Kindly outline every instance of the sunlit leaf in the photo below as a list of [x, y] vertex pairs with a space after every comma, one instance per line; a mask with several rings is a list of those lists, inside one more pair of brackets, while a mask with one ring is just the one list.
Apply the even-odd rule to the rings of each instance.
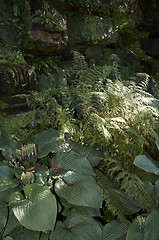
[[77, 172], [82, 172], [82, 173], [95, 176], [95, 174], [90, 163], [85, 157], [80, 155], [77, 153], [73, 151], [66, 153], [60, 153], [55, 156], [51, 161], [51, 167], [54, 168], [58, 167], [59, 168], [64, 168], [68, 170], [71, 170]]
[[10, 204], [15, 215], [19, 222], [25, 227], [31, 230], [39, 231], [52, 230], [54, 229], [55, 221], [56, 221], [57, 209], [56, 199], [55, 197], [47, 186], [45, 186], [39, 185], [35, 183], [33, 184], [25, 185], [24, 190], [26, 198], [24, 199], [23, 195], [20, 193], [13, 193], [10, 200]]

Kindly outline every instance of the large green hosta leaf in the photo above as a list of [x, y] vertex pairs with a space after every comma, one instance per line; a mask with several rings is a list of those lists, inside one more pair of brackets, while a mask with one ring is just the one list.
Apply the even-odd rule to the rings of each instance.
[[135, 158], [134, 165], [135, 165], [145, 171], [151, 173], [155, 173], [153, 174], [159, 175], [159, 162], [154, 160], [149, 159], [149, 158], [144, 155], [140, 155]]
[[145, 236], [144, 240], [158, 240], [159, 238], [159, 211], [157, 210], [153, 210], [148, 216], [146, 222], [144, 232], [145, 230]]
[[94, 146], [91, 146], [87, 144], [82, 145], [78, 143], [75, 143], [74, 148], [73, 146], [73, 150], [81, 155], [86, 157], [93, 167], [98, 165], [102, 160], [104, 156], [104, 155], [101, 149], [98, 148]]
[[57, 154], [51, 161], [51, 167], [54, 168], [58, 167], [59, 168], [63, 168], [77, 172], [82, 172], [82, 173], [95, 176], [95, 174], [90, 163], [85, 157], [80, 155], [77, 153], [73, 151], [70, 152], [62, 153]]
[[51, 152], [59, 152], [68, 151], [70, 149], [70, 145], [69, 142], [66, 142], [60, 139], [59, 133], [58, 131], [53, 129], [48, 129], [50, 130], [43, 131], [42, 133], [35, 135], [34, 142], [35, 143], [37, 147], [38, 153], [37, 157], [41, 158], [46, 156]]
[[111, 189], [111, 187], [108, 191], [111, 197], [113, 198], [122, 205], [124, 211], [124, 215], [132, 215], [141, 210], [142, 208], [141, 204], [136, 200], [130, 198], [127, 194], [127, 193], [124, 192], [120, 190], [116, 189]]
[[128, 226], [126, 223], [121, 222], [117, 220], [114, 220], [109, 223], [104, 226], [103, 231], [102, 240], [124, 240], [126, 239], [126, 235]]
[[11, 196], [10, 203], [13, 211], [16, 217], [21, 224], [25, 227], [32, 230], [38, 231], [53, 230], [55, 224], [57, 212], [57, 207], [56, 200], [55, 196], [51, 193], [50, 189], [46, 186], [42, 186], [35, 183], [27, 185], [24, 188], [25, 195], [28, 199], [24, 199], [23, 195], [19, 192], [15, 193]]
[[127, 236], [126, 235], [126, 240], [144, 240], [144, 228], [143, 230], [139, 223], [138, 219], [135, 219], [133, 223], [132, 223], [128, 229]]
[[67, 215], [67, 219], [63, 223], [58, 221], [55, 229], [56, 230], [52, 232], [50, 236], [50, 240], [101, 240], [102, 232], [101, 226], [91, 217], [86, 215], [83, 215], [79, 213], [75, 210], [71, 210], [71, 212]]
[[8, 219], [7, 224], [4, 231], [3, 236], [7, 236], [13, 234], [11, 233], [16, 232], [22, 229], [23, 227], [18, 221], [14, 215], [13, 211], [10, 209], [9, 210]]
[[73, 205], [67, 202], [65, 199], [61, 198], [61, 200], [60, 198], [62, 206], [64, 206], [64, 210], [62, 211], [62, 215], [67, 216], [68, 213], [72, 208], [77, 210], [79, 213], [94, 217], [101, 217], [100, 209], [98, 208], [94, 208], [81, 206]]
[[2, 231], [5, 226], [7, 222], [8, 214], [8, 210], [7, 206], [5, 202], [0, 201], [0, 233]]
[[20, 182], [16, 179], [14, 179], [14, 173], [13, 171], [9, 166], [5, 165], [0, 165], [0, 192], [7, 190], [11, 188], [13, 188], [19, 185]]
[[18, 240], [39, 240], [40, 232], [38, 231], [32, 231], [28, 229], [23, 228], [19, 231], [16, 231], [11, 234], [11, 237], [13, 237], [13, 239]]
[[0, 150], [2, 150], [2, 153], [4, 157], [8, 160], [14, 159], [12, 158], [16, 155], [15, 154], [16, 149], [20, 149], [22, 146], [22, 144], [18, 142], [13, 139], [12, 139], [7, 136], [0, 136]]
[[98, 186], [95, 180], [92, 176], [87, 176], [81, 173], [76, 173], [72, 171], [68, 171], [64, 176], [58, 179], [55, 183], [55, 190], [58, 196], [63, 198], [73, 205], [84, 206], [95, 208], [100, 208], [102, 205], [102, 201], [103, 193], [102, 189]]

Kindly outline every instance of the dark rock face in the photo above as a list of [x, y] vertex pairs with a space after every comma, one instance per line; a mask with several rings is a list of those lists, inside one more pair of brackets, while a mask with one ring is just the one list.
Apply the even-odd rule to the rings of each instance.
[[147, 38], [143, 39], [142, 43], [142, 47], [145, 52], [150, 56], [151, 56], [155, 58], [159, 58], [159, 38]]
[[37, 28], [35, 29], [30, 31], [31, 37], [30, 43], [30, 47], [27, 49], [25, 51], [37, 56], [47, 56], [58, 55], [62, 54], [62, 53], [66, 47], [67, 43], [67, 36], [66, 32], [56, 31], [48, 31], [47, 29], [43, 28]]
[[0, 98], [1, 100], [5, 100], [11, 96], [22, 93], [26, 93], [31, 90], [34, 90], [36, 87], [36, 79], [37, 81], [36, 75], [34, 71], [29, 65], [25, 64], [20, 65], [5, 63], [1, 63], [0, 66]]

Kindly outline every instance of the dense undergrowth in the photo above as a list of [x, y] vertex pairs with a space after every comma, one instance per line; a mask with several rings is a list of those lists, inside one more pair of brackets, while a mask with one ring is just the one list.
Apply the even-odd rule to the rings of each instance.
[[[22, 94], [17, 97], [25, 99], [30, 109], [26, 114], [19, 114], [15, 116], [7, 116], [3, 113], [0, 114], [0, 214], [0, 238], [6, 240], [19, 240], [23, 239], [42, 240], [97, 240], [115, 240], [119, 239], [128, 240], [159, 240], [158, 224], [159, 220], [158, 203], [158, 163], [159, 159], [158, 152], [159, 127], [158, 120], [159, 114], [158, 109], [159, 105], [158, 86], [148, 74], [144, 73], [138, 57], [142, 53], [138, 48], [107, 50], [107, 55], [100, 62], [93, 59], [87, 59], [77, 51], [72, 52], [73, 59], [71, 63], [59, 66], [50, 58], [36, 57], [19, 52], [15, 57], [18, 64], [22, 61], [27, 62], [36, 72], [38, 79], [37, 91], [33, 91], [26, 95]], [[30, 10], [28, 1], [16, 2], [10, 0], [9, 5], [14, 2], [9, 21], [0, 23], [2, 28], [11, 26], [19, 30], [19, 46], [24, 47], [28, 38], [25, 20], [43, 24], [49, 23], [52, 27], [59, 17], [56, 12], [46, 13], [49, 7], [46, 2], [45, 8], [36, 12], [34, 16], [25, 19], [26, 14], [30, 17]], [[128, 20], [128, 14], [124, 14], [124, 5], [113, 12], [114, 31], [118, 28], [120, 41], [123, 34], [129, 32], [130, 36], [137, 34], [132, 23]], [[82, 5], [82, 9], [92, 3], [94, 8], [99, 1], [78, 1], [73, 7], [77, 8]], [[6, 56], [8, 61], [12, 61], [13, 54]], [[3, 38], [6, 48], [6, 39], [8, 35]], [[25, 6], [26, 12], [22, 11]], [[73, 1], [62, 1], [72, 3]], [[23, 25], [18, 25], [19, 21]], [[6, 59], [1, 59], [2, 63]]]
[[[82, 55], [74, 51], [74, 59], [70, 69], [58, 69], [61, 79], [56, 84], [56, 79], [52, 78], [55, 87], [46, 89], [26, 95], [20, 95], [26, 99], [32, 111], [26, 115], [8, 118], [2, 115], [0, 147], [2, 151], [1, 164], [1, 200], [3, 211], [3, 219], [1, 225], [1, 236], [5, 239], [25, 239], [29, 236], [33, 239], [82, 239], [110, 239], [114, 240], [121, 236], [125, 239], [133, 239], [131, 231], [134, 232], [133, 226], [137, 227], [140, 235], [144, 236], [143, 229], [146, 235], [150, 230], [149, 218], [157, 214], [154, 219], [158, 218], [158, 211], [156, 207], [156, 202], [152, 193], [145, 183], [146, 180], [153, 183], [157, 180], [155, 174], [140, 171], [133, 163], [136, 156], [142, 154], [158, 159], [155, 142], [158, 137], [158, 100], [148, 92], [149, 86], [149, 75], [140, 72], [136, 74], [132, 71], [124, 75], [124, 66], [117, 54], [110, 55], [108, 63], [102, 67], [94, 64], [88, 64]], [[137, 215], [138, 217], [131, 226], [131, 222]]]

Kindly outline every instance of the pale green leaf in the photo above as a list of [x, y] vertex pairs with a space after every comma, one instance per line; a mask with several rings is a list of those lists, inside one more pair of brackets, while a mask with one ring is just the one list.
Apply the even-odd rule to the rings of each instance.
[[144, 155], [140, 155], [136, 157], [134, 162], [134, 166], [135, 165], [145, 171], [151, 173], [155, 173], [153, 174], [159, 175], [159, 162], [150, 159]]
[[156, 144], [159, 151], [159, 140], [156, 140]]
[[35, 183], [27, 185], [24, 188], [25, 195], [28, 199], [22, 199], [22, 196], [18, 193], [14, 193], [11, 197], [10, 204], [15, 215], [19, 222], [25, 227], [31, 230], [39, 231], [52, 230], [54, 229], [55, 221], [56, 221], [57, 209], [56, 199], [54, 195], [51, 193], [50, 189], [46, 186], [39, 185]]

